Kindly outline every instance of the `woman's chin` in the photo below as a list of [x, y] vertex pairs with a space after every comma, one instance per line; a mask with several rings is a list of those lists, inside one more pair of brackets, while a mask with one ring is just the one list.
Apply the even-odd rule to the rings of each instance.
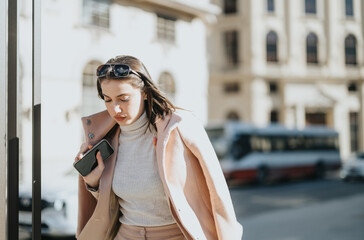
[[121, 121], [117, 121], [117, 123], [121, 126], [127, 126], [131, 124], [132, 124], [132, 120], [128, 119], [125, 119]]

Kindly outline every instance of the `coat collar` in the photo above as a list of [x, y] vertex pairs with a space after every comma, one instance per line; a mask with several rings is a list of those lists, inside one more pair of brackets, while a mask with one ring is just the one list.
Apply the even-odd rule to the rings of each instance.
[[[117, 123], [109, 114], [106, 110], [81, 118], [86, 138], [86, 142], [93, 145], [101, 140]], [[177, 126], [177, 125], [182, 119], [179, 113], [179, 110], [177, 110], [168, 115], [164, 115], [163, 119], [162, 117], [157, 117], [155, 122], [157, 129], [158, 134], [158, 138], [162, 138], [162, 139], [166, 138], [172, 129]]]

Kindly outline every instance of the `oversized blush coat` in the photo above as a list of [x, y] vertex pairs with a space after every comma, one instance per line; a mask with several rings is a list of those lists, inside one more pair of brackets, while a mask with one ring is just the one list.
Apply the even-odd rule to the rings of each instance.
[[[229, 191], [216, 155], [202, 124], [188, 111], [178, 110], [170, 114], [156, 119], [157, 135], [156, 154], [158, 170], [166, 195], [169, 200], [169, 207], [179, 227], [187, 239], [230, 240], [242, 240], [242, 226], [237, 222]], [[105, 168], [100, 180], [98, 192], [87, 192], [83, 178], [79, 178], [79, 205], [77, 239], [96, 240], [109, 239], [118, 228], [119, 207], [116, 195], [112, 192], [112, 183], [115, 164], [117, 157], [118, 149], [120, 129], [115, 121], [110, 116], [106, 111], [82, 118], [85, 134], [87, 140], [79, 152], [85, 152], [88, 145], [93, 145], [104, 138], [108, 139], [116, 152], [105, 162]]]

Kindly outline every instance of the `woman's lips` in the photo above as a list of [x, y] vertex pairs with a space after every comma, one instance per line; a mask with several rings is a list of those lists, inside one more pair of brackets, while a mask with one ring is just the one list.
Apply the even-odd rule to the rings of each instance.
[[114, 119], [118, 121], [122, 121], [127, 117], [123, 116], [114, 116]]

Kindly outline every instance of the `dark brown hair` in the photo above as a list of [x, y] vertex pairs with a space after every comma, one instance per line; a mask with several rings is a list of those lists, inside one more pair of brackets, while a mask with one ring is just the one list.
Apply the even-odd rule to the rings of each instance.
[[105, 79], [111, 79], [123, 81], [127, 81], [134, 87], [138, 88], [146, 94], [147, 98], [145, 101], [145, 108], [148, 120], [148, 129], [152, 125], [156, 131], [156, 127], [155, 122], [157, 116], [164, 119], [164, 115], [168, 115], [177, 109], [181, 109], [174, 106], [164, 95], [158, 88], [155, 83], [153, 83], [149, 73], [143, 63], [138, 59], [132, 56], [122, 55], [121, 56], [117, 56], [108, 60], [107, 63], [120, 64], [125, 64], [135, 71], [140, 75], [140, 78], [134, 74], [130, 74], [124, 78], [110, 78], [110, 72], [108, 72], [106, 76], [97, 79], [97, 86], [98, 94], [101, 99], [104, 99], [101, 86], [101, 82]]

